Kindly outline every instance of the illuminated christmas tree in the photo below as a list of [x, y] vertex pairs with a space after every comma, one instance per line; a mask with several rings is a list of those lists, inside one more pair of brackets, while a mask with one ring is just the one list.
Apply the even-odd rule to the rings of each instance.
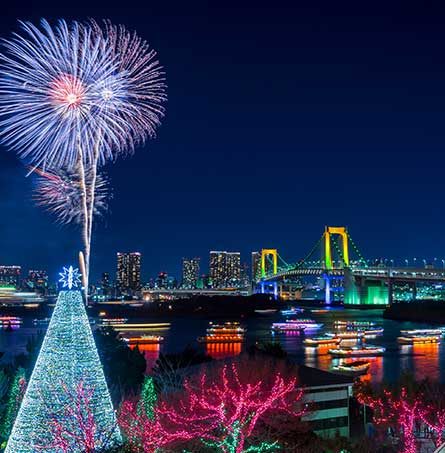
[[115, 446], [121, 443], [121, 437], [100, 360], [97, 352], [81, 294], [76, 288], [79, 284], [77, 271], [70, 267], [61, 274], [63, 286], [68, 289], [60, 292], [44, 341], [10, 436], [5, 453], [32, 453], [44, 451], [48, 453], [57, 453], [61, 451], [69, 451], [74, 453], [86, 451], [84, 447], [77, 442], [82, 436], [80, 424], [78, 436], [74, 433], [63, 439], [65, 450], [55, 447], [53, 426], [58, 426], [60, 433], [64, 433], [64, 427], [73, 426], [73, 420], [67, 419], [67, 414], [75, 412], [69, 410], [73, 403], [73, 396], [78, 394], [79, 383], [82, 383], [82, 391], [87, 393], [88, 398], [81, 398], [86, 407], [76, 407], [76, 416], [89, 418], [95, 426], [93, 444], [96, 449]]
[[5, 415], [0, 426], [0, 434], [3, 439], [7, 440], [10, 434], [22, 400], [26, 389], [26, 383], [25, 372], [23, 368], [19, 368], [16, 373], [13, 380], [9, 394], [7, 406]]

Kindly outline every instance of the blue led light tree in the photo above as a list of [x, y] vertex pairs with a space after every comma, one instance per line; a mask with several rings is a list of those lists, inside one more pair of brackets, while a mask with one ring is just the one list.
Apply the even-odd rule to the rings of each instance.
[[[116, 446], [121, 443], [121, 437], [101, 364], [94, 341], [80, 290], [77, 290], [79, 276], [74, 268], [64, 268], [61, 281], [66, 289], [60, 292], [46, 335], [10, 437], [4, 453], [34, 453], [38, 452], [55, 453], [66, 450], [75, 453]], [[94, 432], [93, 447], [89, 450], [85, 449], [85, 430], [77, 420], [69, 419], [70, 415], [85, 419], [90, 419], [90, 434]], [[55, 444], [62, 440], [68, 448], [63, 450]], [[71, 406], [78, 404], [80, 400], [85, 406], [70, 410]], [[79, 383], [84, 394], [78, 397]], [[79, 432], [71, 432], [73, 425]], [[55, 439], [58, 435], [62, 439]]]

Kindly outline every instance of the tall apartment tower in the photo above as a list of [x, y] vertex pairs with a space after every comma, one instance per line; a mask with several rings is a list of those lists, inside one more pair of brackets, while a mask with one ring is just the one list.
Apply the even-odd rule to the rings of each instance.
[[210, 251], [209, 273], [213, 288], [221, 288], [225, 286], [225, 281], [226, 279], [225, 272], [226, 252], [220, 251]]
[[137, 291], [141, 289], [141, 253], [137, 252], [123, 253], [118, 251], [117, 256], [117, 270], [116, 281], [118, 289], [122, 291]]
[[261, 276], [261, 253], [256, 251], [255, 251], [251, 253], [251, 280], [254, 281], [258, 281]]
[[213, 288], [226, 288], [240, 285], [240, 252], [214, 251], [210, 251], [210, 277], [213, 283]]
[[194, 258], [190, 259], [186, 258], [182, 258], [182, 287], [188, 289], [193, 289], [197, 287], [199, 277], [200, 269], [200, 258]]
[[240, 252], [227, 252], [226, 257], [226, 286], [233, 287], [239, 287], [241, 284], [241, 269], [240, 256]]

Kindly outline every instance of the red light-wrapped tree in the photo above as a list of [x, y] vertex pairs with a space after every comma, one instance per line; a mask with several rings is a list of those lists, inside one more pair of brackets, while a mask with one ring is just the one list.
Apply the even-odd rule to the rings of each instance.
[[396, 396], [391, 392], [385, 389], [380, 396], [371, 396], [361, 392], [356, 393], [359, 401], [372, 409], [373, 413], [373, 420], [377, 426], [391, 432], [400, 439], [401, 453], [417, 453], [415, 431], [421, 408], [421, 400], [417, 398], [410, 399], [407, 396], [406, 388], [402, 388], [399, 396]]
[[275, 451], [279, 448], [276, 442], [261, 442], [257, 445], [252, 445], [252, 440], [260, 438], [255, 431], [259, 421], [283, 413], [299, 418], [306, 412], [306, 405], [302, 402], [303, 390], [297, 388], [296, 378], [285, 379], [279, 372], [274, 373], [271, 368], [262, 367], [255, 369], [255, 362], [243, 365], [228, 365], [218, 366], [208, 373], [202, 372], [195, 378], [191, 378], [184, 383], [184, 391], [160, 401], [154, 412], [154, 417], [151, 421], [143, 411], [138, 410], [138, 403], [125, 402], [122, 406], [119, 421], [130, 443], [143, 449], [144, 453], [150, 453], [165, 445], [171, 445], [178, 441], [195, 439], [199, 439], [206, 445], [214, 447], [224, 453], [260, 452]]

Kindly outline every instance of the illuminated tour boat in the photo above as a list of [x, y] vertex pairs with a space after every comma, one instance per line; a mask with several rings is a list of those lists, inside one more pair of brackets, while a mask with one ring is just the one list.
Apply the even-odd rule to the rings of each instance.
[[337, 338], [341, 340], [346, 339], [351, 339], [351, 340], [364, 338], [363, 337], [365, 336], [364, 332], [360, 331], [340, 331], [342, 332], [330, 333], [326, 334], [332, 338]]
[[438, 328], [436, 329], [419, 329], [405, 330], [401, 330], [401, 335], [403, 336], [407, 336], [412, 337], [410, 336], [425, 335], [431, 335], [436, 336], [443, 335], [444, 333], [444, 328]]
[[1, 326], [16, 325], [21, 325], [23, 322], [22, 318], [18, 317], [8, 316], [0, 316], [0, 324]]
[[37, 318], [33, 319], [33, 325], [48, 325], [50, 321], [50, 318], [48, 317], [44, 318]]
[[324, 325], [321, 323], [317, 323], [313, 320], [309, 319], [297, 319], [295, 320], [289, 320], [289, 321], [273, 323], [272, 326], [272, 330], [285, 331], [295, 331], [307, 329], [319, 329]]
[[306, 338], [303, 343], [307, 346], [310, 347], [324, 346], [333, 345], [337, 345], [342, 341], [338, 338], [327, 336], [323, 336], [325, 337]]
[[103, 326], [108, 326], [121, 325], [126, 323], [127, 321], [128, 323], [128, 318], [101, 318], [100, 321], [100, 325]]
[[406, 345], [419, 344], [436, 343], [440, 342], [440, 336], [436, 335], [414, 335], [410, 336], [402, 336], [398, 337], [398, 343]]
[[286, 309], [280, 310], [281, 314], [285, 316], [288, 316], [300, 314], [305, 310], [301, 308], [291, 307], [290, 309]]
[[364, 321], [344, 320], [336, 320], [334, 323], [334, 327], [337, 328], [342, 328], [363, 327], [370, 327], [375, 325], [375, 323], [370, 321]]
[[207, 330], [207, 335], [235, 334], [243, 334], [247, 331], [245, 328], [241, 326], [239, 322], [227, 322], [223, 324], [213, 324], [211, 321]]
[[369, 345], [365, 346], [361, 345], [349, 347], [341, 347], [337, 349], [330, 349], [329, 352], [332, 355], [338, 357], [343, 357], [364, 356], [373, 356], [382, 355], [386, 350], [386, 348], [382, 347]]
[[210, 321], [207, 331], [206, 335], [202, 337], [198, 337], [197, 341], [201, 343], [240, 343], [244, 341], [244, 334], [246, 329], [237, 322], [227, 322], [223, 324], [214, 324]]
[[0, 317], [0, 328], [4, 330], [10, 331], [18, 329], [22, 325], [23, 321], [22, 318], [9, 316], [4, 316]]
[[384, 328], [380, 327], [373, 327], [371, 328], [362, 330], [363, 334], [366, 336], [380, 335], [383, 334], [384, 330]]
[[370, 366], [370, 362], [364, 361], [353, 361], [346, 363], [341, 363], [338, 365], [332, 367], [331, 371], [338, 373], [352, 375], [360, 375], [367, 374], [369, 370]]
[[129, 344], [129, 345], [146, 344], [160, 344], [165, 339], [161, 336], [153, 335], [140, 335], [142, 336], [128, 337], [123, 337], [123, 340]]

